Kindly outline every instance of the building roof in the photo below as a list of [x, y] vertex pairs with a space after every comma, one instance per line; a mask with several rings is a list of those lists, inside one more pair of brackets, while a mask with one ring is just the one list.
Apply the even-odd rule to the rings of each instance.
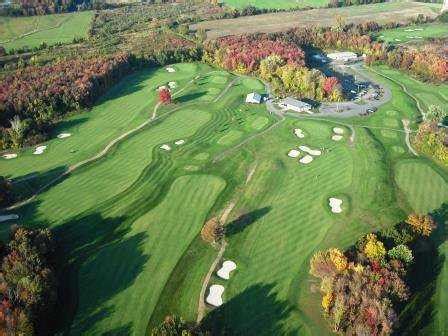
[[331, 53], [327, 54], [327, 57], [331, 59], [341, 59], [341, 58], [345, 59], [356, 58], [358, 57], [356, 53], [347, 51], [343, 52], [339, 52]]
[[281, 101], [281, 104], [293, 106], [299, 108], [311, 108], [311, 105], [305, 102], [289, 97], [287, 97]]
[[261, 95], [255, 92], [251, 92], [253, 93], [249, 93], [246, 98], [246, 101], [252, 100], [260, 102], [262, 98]]

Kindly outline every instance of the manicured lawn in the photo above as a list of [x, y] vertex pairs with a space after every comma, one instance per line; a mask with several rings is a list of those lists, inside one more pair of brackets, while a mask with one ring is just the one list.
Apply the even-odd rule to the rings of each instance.
[[305, 7], [309, 6], [312, 7], [323, 7], [327, 5], [329, 1], [323, 0], [278, 0], [274, 1], [270, 0], [224, 0], [224, 3], [232, 7], [239, 8], [243, 8], [249, 6], [253, 6], [258, 8], [262, 8], [271, 9], [271, 8], [278, 9], [283, 9]]
[[412, 25], [407, 27], [403, 27], [392, 29], [383, 30], [378, 32], [374, 34], [374, 37], [392, 44], [399, 44], [409, 42], [418, 42], [429, 38], [448, 37], [448, 25], [441, 23], [429, 23], [431, 24]]
[[399, 187], [408, 196], [408, 200], [413, 210], [419, 213], [427, 213], [437, 209], [444, 203], [448, 201], [448, 184], [434, 169], [420, 161], [404, 161], [399, 163], [396, 169], [396, 181]]
[[65, 43], [70, 42], [76, 37], [87, 37], [87, 33], [93, 16], [93, 11], [83, 11], [83, 12], [48, 15], [28, 17], [16, 17], [18, 18], [7, 17], [0, 20], [0, 43], [8, 50], [21, 48], [26, 46], [30, 48], [36, 47], [44, 42], [48, 45], [53, 45], [59, 42]]
[[[175, 64], [176, 73], [167, 73], [164, 69], [137, 72], [115, 87], [90, 111], [68, 118], [54, 133], [69, 132], [73, 136], [63, 140], [53, 139], [48, 142], [48, 149], [40, 156], [32, 155], [30, 149], [20, 153], [16, 160], [0, 160], [1, 170], [15, 179], [37, 172], [38, 176], [15, 184], [19, 191], [29, 194], [68, 165], [84, 160], [102, 150], [108, 142], [142, 123], [151, 116], [156, 102], [156, 88], [172, 80], [178, 83], [179, 94], [175, 98], [175, 104], [159, 108], [160, 119], [124, 140], [101, 159], [76, 171], [40, 195], [33, 202], [13, 211], [20, 215], [20, 223], [30, 226], [47, 226], [53, 229], [67, 259], [65, 308], [58, 317], [66, 331], [72, 334], [94, 335], [145, 334], [168, 314], [176, 313], [192, 321], [196, 320], [198, 301], [203, 279], [217, 253], [216, 249], [202, 241], [199, 233], [204, 222], [211, 217], [220, 216], [231, 200], [237, 202], [227, 222], [227, 248], [223, 257], [237, 262], [237, 269], [227, 282], [212, 275], [211, 284], [225, 285], [224, 306], [213, 311], [208, 307], [204, 323], [212, 327], [226, 326], [229, 335], [291, 335], [325, 335], [330, 334], [322, 317], [319, 295], [310, 291], [309, 259], [316, 250], [331, 247], [347, 247], [364, 233], [393, 225], [413, 210], [429, 211], [447, 199], [446, 173], [423, 158], [412, 157], [406, 147], [401, 119], [416, 121], [418, 115], [415, 102], [395, 83], [381, 77], [392, 89], [393, 99], [382, 107], [372, 117], [343, 120], [356, 128], [354, 144], [349, 143], [350, 128], [339, 125], [345, 130], [344, 141], [335, 142], [330, 139], [336, 120], [316, 121], [289, 117], [280, 122], [266, 112], [265, 105], [244, 105], [245, 95], [252, 91], [264, 92], [262, 83], [252, 78], [244, 78], [228, 87], [235, 75], [198, 64]], [[300, 145], [321, 149], [323, 154], [306, 166], [287, 156], [288, 151]], [[433, 330], [443, 330], [443, 317], [446, 310], [444, 291], [437, 289], [437, 325]], [[427, 84], [414, 84], [413, 89], [417, 94], [421, 85], [428, 96], [419, 96], [423, 105], [436, 96], [442, 102], [444, 90], [436, 91]], [[328, 197], [338, 197], [344, 200], [342, 214], [332, 214], [328, 204]], [[445, 264], [437, 285], [445, 287], [447, 270]], [[298, 126], [307, 136], [300, 140], [292, 132]], [[400, 73], [399, 80], [408, 83], [415, 81]], [[8, 234], [8, 223], [2, 223], [2, 237]], [[175, 146], [174, 141], [184, 139], [184, 145]], [[171, 151], [160, 149], [163, 144], [170, 145]], [[393, 70], [375, 68], [385, 73]], [[276, 126], [262, 133], [276, 121]]]

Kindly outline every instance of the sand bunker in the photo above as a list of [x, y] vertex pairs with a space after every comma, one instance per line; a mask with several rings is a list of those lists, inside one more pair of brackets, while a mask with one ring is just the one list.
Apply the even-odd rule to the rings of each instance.
[[294, 130], [294, 134], [299, 138], [304, 138], [305, 136], [305, 135], [301, 129], [297, 128], [295, 129]]
[[176, 72], [176, 70], [172, 67], [167, 67], [166, 70], [167, 71], [171, 73]]
[[334, 141], [339, 141], [343, 139], [344, 138], [340, 135], [333, 135], [331, 139]]
[[311, 155], [316, 156], [320, 156], [322, 154], [320, 150], [314, 150], [306, 146], [299, 146], [299, 150], [300, 149], [305, 152]]
[[183, 145], [185, 142], [185, 140], [181, 139], [179, 140], [178, 140], [174, 143], [177, 145]]
[[40, 155], [44, 152], [47, 147], [48, 146], [43, 145], [45, 146], [40, 146], [36, 147], [35, 151], [32, 153], [35, 155]]
[[209, 293], [206, 299], [207, 303], [216, 307], [222, 306], [223, 302], [222, 295], [225, 289], [222, 285], [212, 285], [209, 290]]
[[307, 155], [305, 156], [298, 161], [303, 164], [308, 164], [312, 162], [313, 161], [313, 157], [311, 155]]
[[221, 278], [227, 280], [229, 279], [230, 275], [231, 272], [237, 268], [236, 263], [235, 263], [232, 261], [224, 261], [222, 267], [217, 271], [217, 275]]
[[334, 127], [333, 130], [334, 133], [340, 135], [344, 134], [344, 129], [338, 127]]
[[296, 150], [292, 149], [294, 150], [290, 150], [288, 154], [288, 156], [292, 158], [296, 158], [300, 155], [300, 151]]
[[66, 138], [71, 136], [71, 133], [59, 133], [61, 134], [57, 135], [57, 138], [62, 139]]
[[169, 151], [171, 150], [171, 147], [169, 145], [165, 144], [159, 147], [164, 150]]
[[343, 202], [341, 199], [333, 198], [329, 198], [329, 204], [333, 213], [341, 213], [342, 211], [342, 210], [341, 206]]
[[5, 159], [12, 159], [17, 158], [17, 154], [13, 153], [9, 153], [11, 154], [5, 154], [1, 156]]
[[2, 222], [10, 220], [15, 220], [19, 218], [19, 216], [15, 214], [12, 214], [8, 215], [4, 215], [0, 216], [0, 222]]
[[169, 88], [173, 89], [176, 88], [177, 85], [176, 82], [169, 82], [168, 84]]

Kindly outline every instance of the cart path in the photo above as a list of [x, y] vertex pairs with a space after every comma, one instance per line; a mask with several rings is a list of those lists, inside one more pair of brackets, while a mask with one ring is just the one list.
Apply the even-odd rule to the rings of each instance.
[[420, 156], [418, 154], [412, 146], [410, 142], [410, 133], [412, 132], [409, 127], [409, 120], [405, 119], [402, 119], [403, 126], [406, 134], [405, 135], [405, 141], [408, 148], [411, 153], [416, 156]]

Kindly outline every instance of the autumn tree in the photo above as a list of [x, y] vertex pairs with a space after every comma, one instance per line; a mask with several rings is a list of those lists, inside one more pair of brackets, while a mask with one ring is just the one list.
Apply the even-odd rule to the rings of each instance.
[[432, 216], [426, 215], [410, 214], [406, 220], [405, 222], [411, 227], [412, 231], [418, 234], [423, 236], [428, 237], [431, 233], [436, 227], [436, 225], [434, 221], [431, 217]]
[[424, 116], [425, 121], [439, 123], [441, 122], [448, 116], [448, 112], [441, 107], [442, 106], [431, 104], [433, 105], [430, 105], [427, 112]]
[[170, 104], [172, 98], [171, 93], [169, 89], [165, 87], [164, 87], [159, 90], [159, 102], [163, 104]]

